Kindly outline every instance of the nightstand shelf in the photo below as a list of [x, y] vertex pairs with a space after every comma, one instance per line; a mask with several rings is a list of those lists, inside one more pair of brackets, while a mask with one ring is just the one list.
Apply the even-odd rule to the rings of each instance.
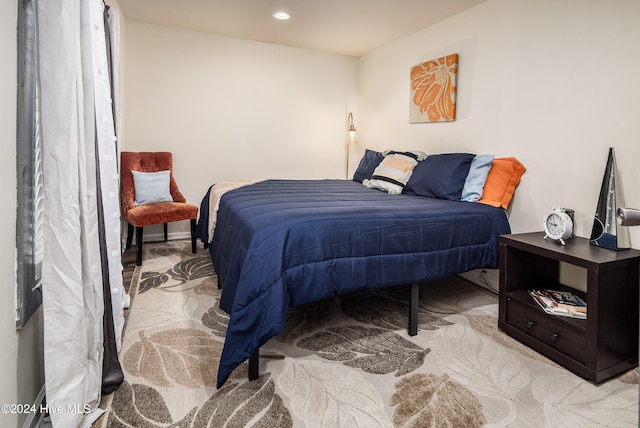
[[[640, 270], [640, 251], [634, 249], [615, 251], [590, 245], [588, 239], [577, 237], [569, 239], [564, 246], [559, 243], [544, 239], [544, 232], [504, 235], [500, 237], [500, 259], [499, 326], [505, 333], [580, 376], [597, 383], [635, 367], [638, 363], [638, 313]], [[528, 293], [528, 289], [569, 289], [587, 301], [588, 315], [586, 320], [577, 319], [546, 314], [534, 301]], [[586, 269], [587, 273], [586, 294], [560, 283], [560, 261]]]

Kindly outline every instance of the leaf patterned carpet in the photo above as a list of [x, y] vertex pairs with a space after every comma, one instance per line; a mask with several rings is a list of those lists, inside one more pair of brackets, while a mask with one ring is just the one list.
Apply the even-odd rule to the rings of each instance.
[[189, 240], [146, 245], [143, 266], [136, 269], [131, 287], [132, 303], [128, 313], [120, 358], [126, 381], [102, 402], [107, 411], [94, 427], [384, 427], [605, 427], [638, 426], [638, 369], [598, 385], [587, 382], [503, 334], [497, 327], [497, 295], [457, 277], [421, 286], [418, 336], [410, 337], [406, 334], [408, 288], [401, 287], [349, 295], [290, 310], [285, 331], [262, 348], [259, 380], [247, 382], [247, 363], [239, 367], [219, 391], [214, 385], [228, 316], [218, 308], [219, 291], [208, 253], [202, 249], [192, 255]]

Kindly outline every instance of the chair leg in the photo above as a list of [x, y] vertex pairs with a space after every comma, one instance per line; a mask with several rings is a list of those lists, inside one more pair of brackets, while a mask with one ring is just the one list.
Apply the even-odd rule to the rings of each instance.
[[125, 249], [128, 250], [131, 248], [134, 232], [134, 226], [131, 224], [127, 223], [127, 236], [126, 245]]
[[192, 253], [196, 253], [197, 252], [196, 243], [196, 238], [195, 234], [196, 226], [196, 219], [191, 219], [190, 222], [191, 239], [192, 247]]
[[141, 227], [137, 227], [135, 228], [136, 232], [136, 243], [137, 247], [136, 264], [137, 266], [141, 266], [142, 262], [142, 255], [143, 233], [143, 228]]
[[164, 223], [164, 242], [167, 242], [168, 240], [168, 223]]

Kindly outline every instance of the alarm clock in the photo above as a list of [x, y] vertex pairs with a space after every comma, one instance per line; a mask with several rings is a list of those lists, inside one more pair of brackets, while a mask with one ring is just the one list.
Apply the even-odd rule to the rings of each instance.
[[543, 221], [543, 225], [545, 233], [545, 239], [548, 237], [554, 241], [558, 241], [563, 245], [565, 245], [565, 240], [573, 236], [573, 229], [574, 225], [573, 218], [574, 211], [557, 206], [545, 214]]

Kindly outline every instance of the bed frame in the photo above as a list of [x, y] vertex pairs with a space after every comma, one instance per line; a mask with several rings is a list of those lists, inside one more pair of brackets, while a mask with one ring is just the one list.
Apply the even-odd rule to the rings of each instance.
[[[419, 284], [480, 268], [496, 268], [498, 263], [498, 236], [511, 232], [504, 209], [481, 204], [404, 195], [391, 195], [344, 180], [269, 180], [226, 193], [220, 200], [215, 237], [210, 245], [202, 217], [196, 231], [209, 250], [223, 291], [219, 305], [230, 317], [218, 377], [218, 388], [241, 362], [248, 359], [250, 381], [259, 377], [259, 347], [282, 330], [287, 308], [360, 289], [381, 287], [410, 284], [408, 312], [408, 334], [415, 337], [418, 327]], [[201, 213], [209, 213], [207, 194], [201, 206]]]
[[[412, 283], [409, 294], [408, 327], [408, 336], [417, 336], [418, 322], [419, 294], [419, 283]], [[248, 359], [248, 380], [250, 381], [258, 379], [259, 375], [259, 354], [260, 349], [258, 347]]]

